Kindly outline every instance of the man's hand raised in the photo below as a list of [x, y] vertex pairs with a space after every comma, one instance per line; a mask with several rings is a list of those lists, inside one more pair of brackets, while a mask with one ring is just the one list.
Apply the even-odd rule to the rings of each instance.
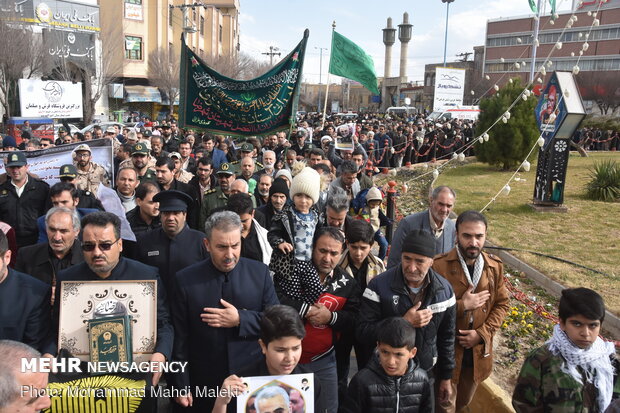
[[473, 293], [473, 286], [470, 285], [466, 292], [463, 295], [461, 299], [463, 302], [464, 309], [467, 311], [473, 310], [478, 308], [485, 304], [490, 297], [490, 293], [487, 289], [478, 293]]
[[404, 319], [410, 323], [413, 327], [417, 328], [426, 326], [431, 321], [432, 317], [432, 311], [429, 309], [419, 310], [421, 304], [421, 300], [413, 307], [406, 312], [403, 316]]

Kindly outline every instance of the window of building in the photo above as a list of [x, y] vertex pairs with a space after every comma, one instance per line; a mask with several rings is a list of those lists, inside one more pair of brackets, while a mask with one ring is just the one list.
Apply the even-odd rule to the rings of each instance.
[[124, 0], [125, 2], [126, 3], [140, 5], [142, 4], [142, 0]]
[[142, 39], [141, 37], [133, 36], [125, 36], [125, 58], [131, 60], [142, 60], [142, 49], [143, 51]]
[[200, 49], [199, 52], [200, 57], [204, 57], [204, 50], [202, 49]]
[[192, 17], [194, 22], [198, 21], [197, 20], [197, 12], [195, 8], [193, 8], [192, 11]]
[[200, 35], [203, 36], [204, 36], [204, 32], [205, 20], [203, 16], [201, 16], [200, 19], [199, 27]]
[[223, 39], [223, 29], [222, 25], [219, 25], [219, 42], [222, 43]]
[[169, 7], [168, 10], [168, 23], [171, 28], [173, 25], [173, 8]]

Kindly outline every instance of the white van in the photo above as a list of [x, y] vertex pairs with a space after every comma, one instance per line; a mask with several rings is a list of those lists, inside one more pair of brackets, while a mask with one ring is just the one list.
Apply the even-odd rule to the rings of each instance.
[[390, 115], [404, 116], [408, 117], [411, 116], [415, 116], [418, 112], [416, 108], [414, 107], [404, 106], [406, 107], [388, 107], [386, 111], [386, 114]]
[[480, 110], [478, 106], [466, 106], [468, 107], [463, 107], [433, 112], [429, 115], [428, 119], [435, 121], [442, 118], [445, 120], [457, 119], [466, 120], [476, 121], [480, 113]]

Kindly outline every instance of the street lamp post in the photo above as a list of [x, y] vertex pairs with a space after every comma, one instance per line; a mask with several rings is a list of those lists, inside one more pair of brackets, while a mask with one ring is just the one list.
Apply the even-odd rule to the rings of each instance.
[[446, 63], [447, 43], [448, 31], [448, 27], [449, 9], [450, 3], [454, 2], [454, 0], [441, 0], [443, 4], [444, 3], [447, 3], [446, 16], [446, 26], [445, 30], [444, 49], [444, 53], [443, 66], [446, 67]]
[[323, 50], [327, 51], [327, 48], [319, 47], [314, 47], [315, 49], [319, 49], [320, 51], [320, 63], [319, 78], [318, 97], [318, 101], [317, 110], [320, 114], [321, 110], [321, 94], [322, 74], [322, 56]]

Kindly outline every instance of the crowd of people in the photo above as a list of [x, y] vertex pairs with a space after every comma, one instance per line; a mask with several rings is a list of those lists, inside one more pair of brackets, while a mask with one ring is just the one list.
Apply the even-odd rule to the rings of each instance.
[[[25, 143], [24, 150], [6, 152], [4, 181], [0, 187], [0, 413], [43, 409], [50, 405], [44, 394], [32, 400], [18, 393], [19, 384], [45, 388], [48, 375], [21, 372], [16, 359], [57, 356], [62, 281], [127, 280], [155, 280], [157, 284], [156, 341], [151, 362], [186, 361], [188, 369], [164, 377], [154, 372], [148, 385], [176, 388], [226, 388], [218, 397], [200, 397], [194, 390], [176, 397], [172, 407], [179, 412], [236, 411], [236, 395], [245, 390], [243, 377], [313, 373], [315, 412], [455, 412], [468, 408], [479, 384], [493, 371], [494, 338], [510, 305], [501, 259], [484, 251], [488, 222], [482, 213], [463, 210], [455, 221], [449, 218], [456, 205], [457, 191], [444, 185], [431, 190], [428, 209], [404, 218], [397, 226], [389, 252], [382, 227], [391, 222], [382, 209], [384, 193], [372, 178], [380, 169], [447, 156], [475, 137], [474, 124], [468, 121], [430, 122], [420, 115], [412, 119], [391, 119], [363, 116], [355, 124], [331, 120], [322, 128], [311, 118], [300, 119], [295, 130], [235, 141], [223, 136], [182, 131], [174, 122], [135, 130], [95, 129], [93, 138], [111, 138], [115, 151], [113, 174], [94, 161], [87, 137], [72, 149], [73, 163], [58, 167], [59, 182], [51, 186], [29, 173], [26, 152], [34, 139]], [[516, 411], [578, 411], [599, 412], [618, 407], [620, 391], [614, 347], [597, 337], [605, 314], [602, 298], [591, 289], [565, 289], [559, 307], [560, 322], [550, 342], [527, 358], [512, 398]], [[277, 388], [256, 396], [248, 411], [300, 411], [298, 394]], [[358, 371], [350, 380], [350, 362], [353, 349]], [[74, 140], [62, 130], [55, 146]], [[340, 147], [342, 137], [351, 147]]]

